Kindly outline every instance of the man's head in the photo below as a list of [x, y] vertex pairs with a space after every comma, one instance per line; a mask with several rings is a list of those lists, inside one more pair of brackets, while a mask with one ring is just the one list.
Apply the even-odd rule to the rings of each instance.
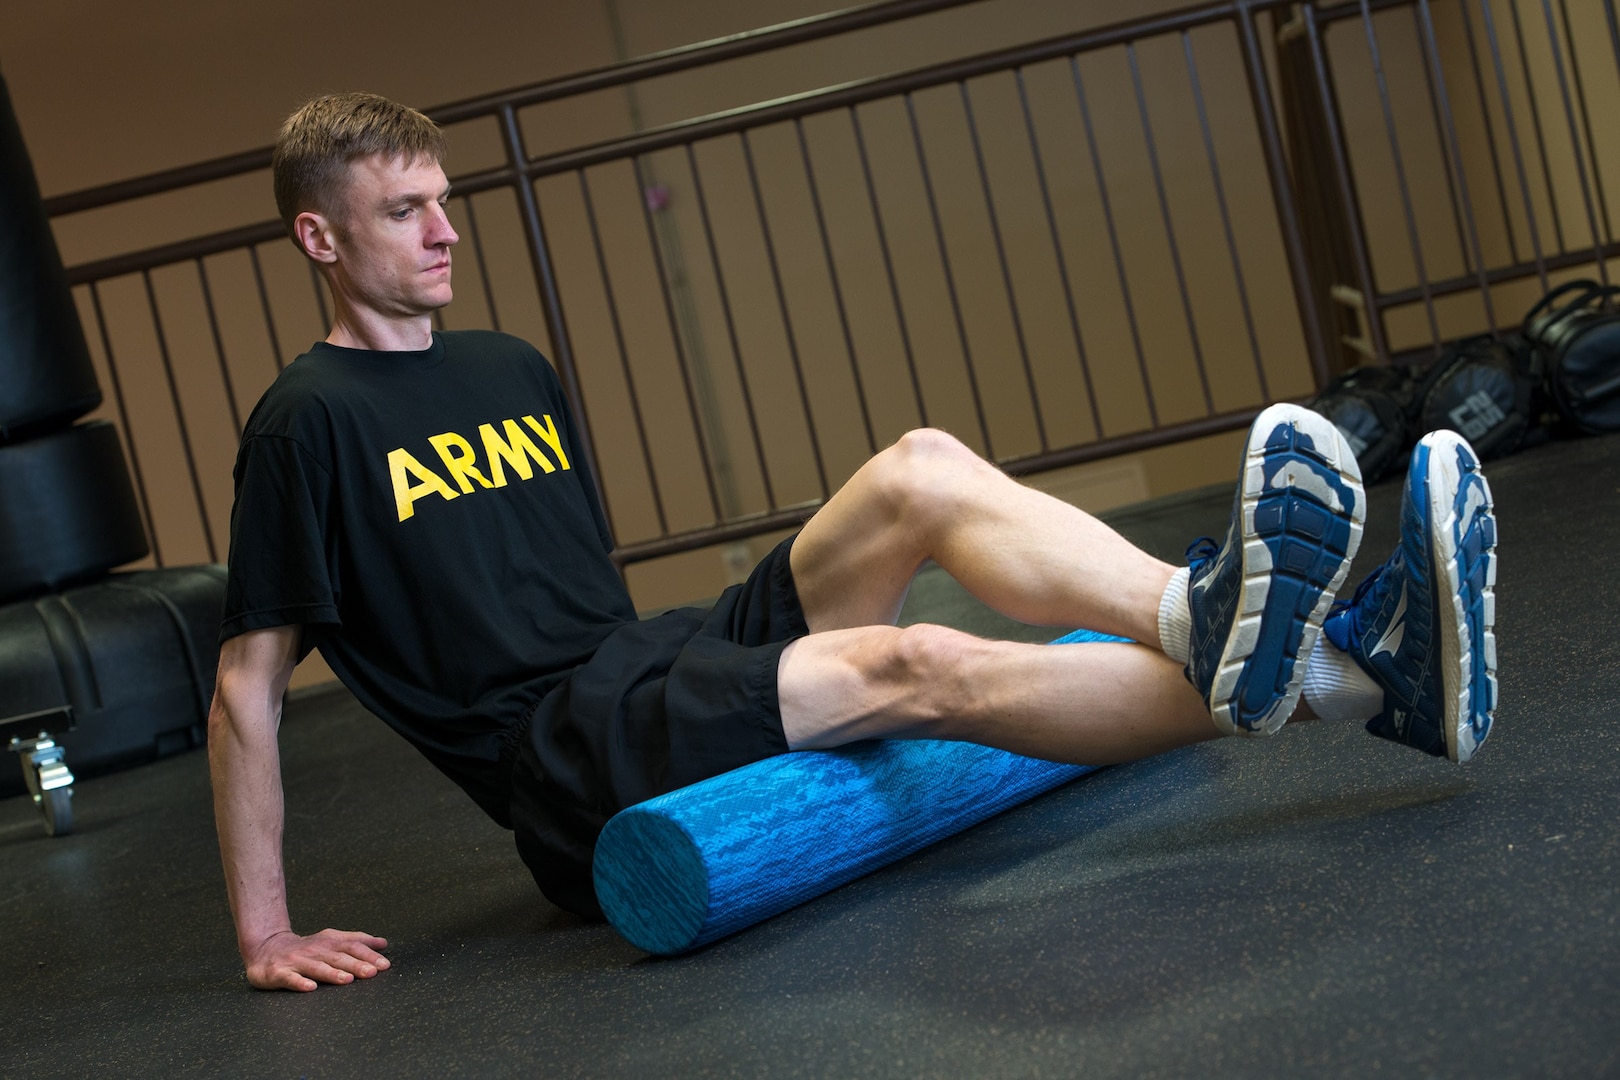
[[315, 98], [293, 113], [283, 125], [276, 143], [272, 164], [274, 191], [279, 214], [296, 242], [295, 220], [301, 212], [313, 211], [341, 224], [350, 164], [372, 157], [409, 164], [441, 164], [447, 149], [445, 136], [426, 115], [377, 95], [365, 93], [344, 93]]

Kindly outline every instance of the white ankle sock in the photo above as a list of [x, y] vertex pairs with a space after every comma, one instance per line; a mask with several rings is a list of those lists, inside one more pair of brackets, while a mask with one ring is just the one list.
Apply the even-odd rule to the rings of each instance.
[[1167, 656], [1178, 663], [1186, 664], [1190, 654], [1191, 617], [1188, 596], [1189, 568], [1183, 566], [1174, 573], [1162, 596], [1158, 613], [1158, 627], [1162, 649]]
[[1336, 648], [1323, 633], [1318, 638], [1309, 660], [1303, 685], [1303, 698], [1312, 711], [1323, 720], [1367, 720], [1378, 714], [1383, 706], [1383, 691], [1372, 677], [1365, 672], [1349, 654]]

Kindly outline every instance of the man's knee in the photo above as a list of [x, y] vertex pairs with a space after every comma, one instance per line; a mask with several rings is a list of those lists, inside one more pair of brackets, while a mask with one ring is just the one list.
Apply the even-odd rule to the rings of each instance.
[[965, 738], [960, 718], [972, 708], [976, 666], [972, 659], [988, 645], [967, 634], [932, 624], [906, 627], [865, 627], [810, 635], [793, 643], [783, 654], [779, 686], [784, 731], [793, 749], [824, 749], [863, 739], [897, 737]]
[[973, 681], [970, 671], [980, 640], [970, 635], [947, 627], [930, 624], [918, 624], [897, 629], [874, 658], [867, 677], [886, 684], [887, 692], [883, 695], [903, 699], [905, 712], [917, 721], [932, 726], [941, 726], [969, 710]]
[[970, 490], [974, 473], [991, 467], [974, 452], [953, 436], [937, 429], [922, 428], [911, 430], [873, 460], [878, 482], [893, 503], [901, 508], [939, 508]]
[[908, 430], [887, 452], [891, 452], [913, 465], [930, 468], [941, 467], [972, 467], [983, 463], [983, 459], [954, 436], [942, 430], [927, 427]]

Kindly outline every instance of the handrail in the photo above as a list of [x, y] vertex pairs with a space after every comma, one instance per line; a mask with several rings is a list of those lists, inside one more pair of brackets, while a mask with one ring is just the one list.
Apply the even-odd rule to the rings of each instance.
[[[902, 73], [872, 77], [666, 124], [574, 149], [528, 158], [521, 173], [530, 181], [724, 134], [941, 85], [1168, 32], [1188, 30], [1229, 19], [1240, 9], [1254, 10], [1288, 5], [1293, 0], [1212, 0], [1202, 6], [1160, 15], [1149, 15], [1096, 29], [1070, 33]], [[266, 221], [67, 268], [70, 285], [217, 253], [246, 243], [273, 240], [285, 230], [278, 221]], [[456, 194], [472, 194], [515, 182], [510, 164], [451, 179]], [[504, 107], [529, 91], [514, 91], [509, 94], [469, 100]], [[945, 0], [927, 0], [947, 7]], [[950, 0], [959, 4], [978, 0]], [[210, 162], [192, 168], [205, 169]]]
[[[983, 0], [882, 0], [649, 54], [588, 71], [561, 76], [505, 92], [469, 98], [425, 110], [426, 114], [442, 126], [492, 114], [505, 107], [520, 108], [699, 67], [704, 65], [794, 45], [974, 3]], [[272, 147], [264, 147], [43, 199], [46, 215], [56, 217], [269, 168]]]
[[1259, 9], [1285, 5], [1293, 0], [1215, 0], [1202, 6], [1161, 15], [1150, 15], [1096, 29], [1054, 36], [1034, 43], [996, 50], [903, 73], [871, 77], [658, 126], [631, 135], [530, 159], [524, 171], [531, 180], [740, 130], [788, 120], [823, 111], [917, 91], [1087, 51], [1104, 48], [1163, 33], [1188, 30], [1233, 18], [1240, 8]]

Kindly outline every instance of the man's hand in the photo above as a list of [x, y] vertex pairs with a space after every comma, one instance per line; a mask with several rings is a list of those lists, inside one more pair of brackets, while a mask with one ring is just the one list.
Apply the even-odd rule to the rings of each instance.
[[279, 932], [262, 941], [247, 958], [246, 971], [249, 984], [259, 989], [286, 989], [306, 992], [316, 990], [318, 983], [347, 984], [357, 978], [367, 979], [390, 967], [390, 961], [378, 951], [388, 946], [385, 939], [357, 932], [329, 929], [314, 935], [300, 936], [290, 930]]

